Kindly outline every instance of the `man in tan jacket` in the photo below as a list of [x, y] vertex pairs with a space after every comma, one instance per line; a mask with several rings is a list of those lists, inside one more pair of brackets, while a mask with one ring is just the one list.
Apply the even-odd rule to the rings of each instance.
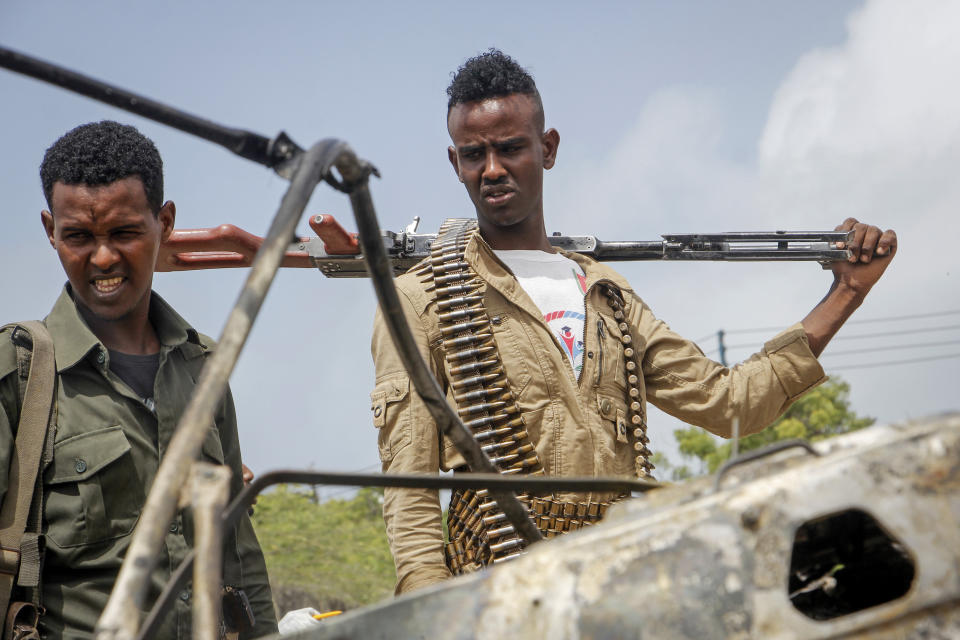
[[[671, 415], [728, 438], [737, 419], [743, 436], [760, 431], [780, 416], [793, 401], [826, 378], [816, 358], [882, 274], [896, 251], [896, 234], [848, 218], [838, 229], [855, 231], [850, 263], [836, 263], [831, 290], [802, 321], [771, 339], [758, 354], [729, 369], [705, 357], [698, 347], [660, 322], [620, 275], [592, 259], [552, 249], [545, 231], [542, 194], [543, 170], [553, 167], [560, 142], [557, 130], [545, 129], [543, 108], [534, 81], [513, 59], [493, 49], [464, 63], [448, 88], [449, 160], [476, 208], [477, 221], [442, 231], [431, 260], [396, 280], [408, 322], [425, 358], [469, 428], [502, 472], [586, 476], [651, 476], [645, 412], [647, 399]], [[481, 492], [454, 492], [448, 517], [450, 543], [444, 544], [438, 493], [430, 490], [386, 489], [383, 513], [398, 575], [397, 594], [516, 555], [523, 545], [496, 506]], [[372, 343], [377, 379], [371, 398], [384, 472], [430, 472], [464, 468], [463, 459], [439, 431], [412, 386], [378, 311]], [[540, 529], [549, 536], [598, 521], [614, 494], [560, 494], [524, 497]]]

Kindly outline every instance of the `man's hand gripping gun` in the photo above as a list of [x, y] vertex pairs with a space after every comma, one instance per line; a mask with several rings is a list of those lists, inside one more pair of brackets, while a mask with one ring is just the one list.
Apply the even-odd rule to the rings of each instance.
[[[660, 241], [603, 241], [591, 236], [566, 236], [555, 233], [548, 239], [554, 247], [590, 256], [599, 261], [672, 260], [756, 261], [817, 261], [825, 266], [834, 261], [847, 260], [851, 252], [836, 245], [852, 240], [852, 231], [796, 232], [777, 231], [663, 235]], [[263, 240], [233, 225], [226, 224], [210, 229], [176, 230], [162, 247], [156, 267], [156, 271], [172, 271], [250, 266]], [[282, 267], [317, 268], [328, 277], [366, 277], [367, 273], [355, 233], [347, 232], [331, 215], [315, 215], [308, 222], [316, 237], [296, 237], [288, 249]], [[417, 233], [418, 216], [402, 232], [383, 231], [383, 241], [395, 273], [399, 275], [430, 255], [430, 246], [438, 235]]]

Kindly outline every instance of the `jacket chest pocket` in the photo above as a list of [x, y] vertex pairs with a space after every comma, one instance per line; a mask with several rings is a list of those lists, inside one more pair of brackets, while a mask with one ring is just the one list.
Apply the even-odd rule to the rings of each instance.
[[[528, 387], [532, 381], [529, 363], [536, 363], [539, 359], [532, 347], [534, 342], [520, 322], [508, 312], [493, 306], [488, 312], [493, 339], [511, 390], [518, 403], [527, 402]], [[540, 393], [532, 392], [539, 398]], [[544, 389], [543, 396], [547, 395]]]
[[136, 524], [145, 496], [145, 490], [134, 461], [130, 445], [121, 427], [117, 425], [70, 437], [54, 445], [54, 460], [45, 473], [45, 497], [44, 514], [47, 538], [62, 548], [96, 544], [128, 535]]
[[598, 313], [593, 321], [592, 334], [591, 338], [595, 341], [596, 347], [595, 383], [598, 387], [614, 385], [621, 389], [626, 389], [626, 367], [624, 350], [625, 346], [622, 341], [623, 334], [615, 320]]

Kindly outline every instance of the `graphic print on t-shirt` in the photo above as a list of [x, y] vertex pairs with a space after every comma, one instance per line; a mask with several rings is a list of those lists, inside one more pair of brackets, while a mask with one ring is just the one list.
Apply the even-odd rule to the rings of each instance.
[[586, 282], [585, 275], [576, 269], [571, 269], [573, 273], [577, 280], [578, 285], [582, 294], [585, 295], [586, 293]]
[[566, 311], [558, 310], [545, 315], [544, 320], [558, 338], [572, 364], [575, 376], [579, 377], [582, 368], [583, 346], [583, 329], [585, 317], [581, 311]]
[[540, 311], [544, 321], [555, 337], [570, 363], [575, 378], [579, 379], [583, 364], [584, 340], [584, 296], [586, 288], [585, 275], [579, 265], [560, 254], [531, 250], [495, 250], [495, 254], [511, 269], [518, 282]]

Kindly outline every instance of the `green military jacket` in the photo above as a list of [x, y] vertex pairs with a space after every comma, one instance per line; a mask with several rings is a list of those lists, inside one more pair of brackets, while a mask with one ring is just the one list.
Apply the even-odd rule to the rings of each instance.
[[[44, 530], [46, 546], [42, 578], [42, 604], [47, 610], [40, 623], [45, 638], [92, 638], [94, 626], [104, 608], [163, 455], [198, 380], [203, 362], [212, 353], [213, 341], [192, 329], [157, 293], [151, 295], [150, 318], [161, 344], [160, 364], [154, 386], [154, 407], [150, 407], [109, 369], [109, 353], [83, 321], [66, 287], [45, 322], [53, 337], [58, 377], [56, 426], [53, 461], [44, 471]], [[276, 621], [264, 560], [250, 521], [246, 516], [224, 540], [224, 584], [245, 589], [258, 621], [251, 638], [276, 631]], [[9, 462], [19, 416], [15, 350], [7, 332], [0, 334], [0, 471], [0, 501], [6, 493]], [[242, 489], [240, 449], [233, 401], [229, 391], [220, 405], [202, 447], [203, 460], [226, 465], [232, 470], [231, 496]], [[147, 601], [151, 604], [170, 575], [193, 545], [193, 522], [189, 508], [172, 519], [153, 575]], [[190, 588], [181, 593], [157, 637], [168, 639], [190, 637]]]

